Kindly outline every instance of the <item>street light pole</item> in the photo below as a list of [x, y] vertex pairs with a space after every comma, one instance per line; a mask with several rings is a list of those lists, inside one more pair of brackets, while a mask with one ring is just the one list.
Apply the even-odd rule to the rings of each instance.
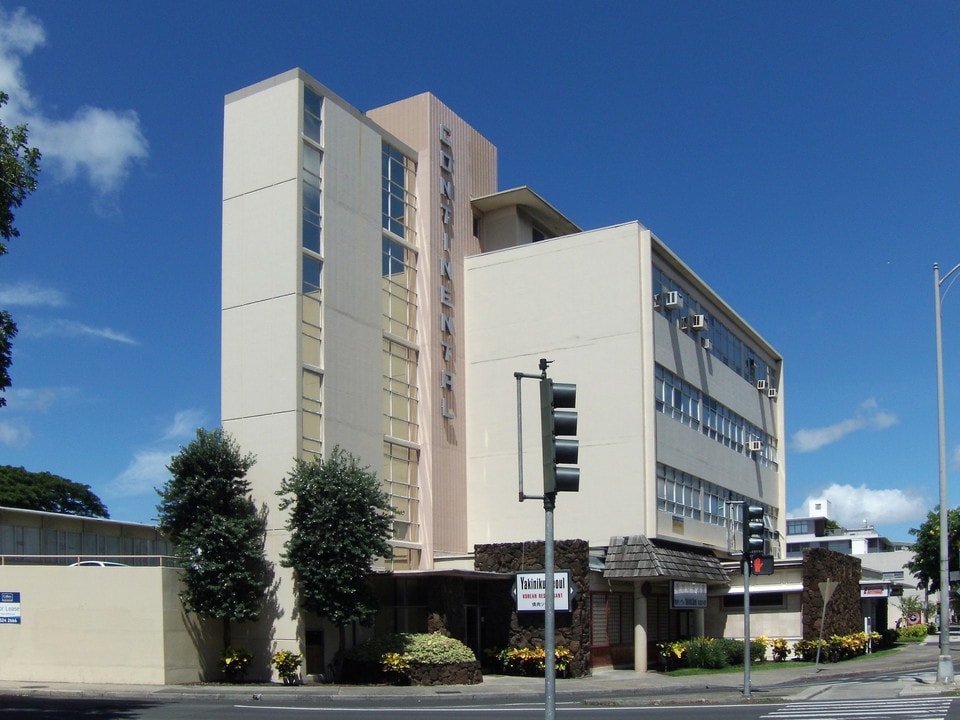
[[940, 654], [938, 663], [937, 682], [941, 684], [952, 684], [954, 680], [954, 671], [950, 648], [950, 606], [949, 565], [949, 524], [947, 487], [945, 423], [941, 317], [941, 290], [943, 283], [960, 268], [960, 264], [955, 266], [941, 278], [938, 263], [933, 264], [934, 277], [936, 334], [938, 421], [939, 477], [940, 586]]

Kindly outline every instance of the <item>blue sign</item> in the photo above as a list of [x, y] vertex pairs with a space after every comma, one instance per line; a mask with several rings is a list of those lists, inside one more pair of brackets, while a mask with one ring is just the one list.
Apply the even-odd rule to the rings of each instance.
[[0, 591], [0, 624], [21, 624], [21, 596], [20, 592], [16, 592]]

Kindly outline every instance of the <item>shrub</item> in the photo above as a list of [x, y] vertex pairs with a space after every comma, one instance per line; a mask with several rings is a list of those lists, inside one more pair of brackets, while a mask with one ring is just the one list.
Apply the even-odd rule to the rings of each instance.
[[241, 682], [245, 677], [248, 671], [253, 658], [252, 652], [244, 648], [238, 648], [228, 647], [221, 656], [220, 663], [220, 670], [228, 682]]
[[412, 662], [423, 664], [449, 664], [465, 662], [473, 662], [477, 659], [472, 650], [459, 640], [436, 633], [407, 635], [406, 654], [410, 656]]
[[770, 642], [772, 655], [775, 662], [784, 662], [790, 654], [791, 649], [788, 641], [782, 638], [778, 638]]
[[287, 685], [296, 684], [299, 668], [303, 657], [288, 650], [283, 650], [275, 653], [272, 657], [271, 661], [278, 673], [283, 683]]
[[[345, 652], [345, 660], [368, 666], [374, 666], [373, 674], [382, 673], [394, 681], [404, 682], [410, 680], [410, 674], [414, 667], [425, 665], [451, 665], [476, 662], [476, 658], [472, 650], [460, 641], [437, 633], [412, 634], [400, 633], [375, 637]], [[369, 679], [369, 672], [363, 676]]]
[[[534, 676], [543, 674], [546, 666], [546, 650], [542, 647], [534, 648], [508, 648], [499, 652], [497, 658], [504, 674]], [[557, 673], [564, 674], [573, 658], [573, 653], [568, 649], [558, 645], [555, 649], [555, 668]]]
[[685, 641], [685, 656], [690, 667], [716, 669], [727, 667], [730, 663], [727, 643], [722, 639], [705, 638], [701, 637]]
[[928, 634], [928, 626], [925, 624], [918, 624], [909, 626], [902, 627], [897, 631], [898, 635], [898, 640], [902, 642], [924, 642]]
[[897, 629], [886, 629], [880, 632], [880, 639], [878, 642], [877, 649], [887, 649], [893, 647], [898, 640], [899, 632]]
[[869, 636], [865, 633], [861, 632], [843, 636], [834, 635], [824, 641], [812, 640], [801, 640], [794, 644], [794, 653], [797, 659], [809, 662], [815, 661], [817, 657], [817, 648], [820, 647], [820, 661], [829, 663], [841, 661], [867, 653], [868, 649], [878, 649], [881, 645], [883, 636], [879, 633], [873, 632]]

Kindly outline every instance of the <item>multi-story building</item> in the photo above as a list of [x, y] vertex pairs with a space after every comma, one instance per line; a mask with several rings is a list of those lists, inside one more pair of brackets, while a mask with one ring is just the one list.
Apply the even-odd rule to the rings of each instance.
[[[517, 381], [515, 373], [536, 373], [540, 358], [551, 359], [550, 377], [578, 385], [581, 490], [558, 501], [556, 537], [585, 539], [594, 550], [596, 593], [590, 596], [597, 648], [617, 634], [639, 670], [645, 668], [648, 643], [703, 628], [703, 610], [670, 607], [671, 580], [706, 586], [726, 583], [718, 559], [737, 553], [742, 503], [764, 505], [773, 555], [785, 533], [783, 361], [780, 355], [688, 266], [640, 223], [629, 223], [585, 232], [527, 187], [498, 191], [496, 148], [429, 92], [363, 114], [298, 69], [227, 95], [225, 106], [223, 195], [222, 426], [258, 461], [249, 474], [256, 500], [269, 506], [267, 552], [275, 560], [287, 535], [275, 491], [296, 458], [315, 458], [339, 444], [377, 471], [393, 504], [402, 511], [394, 520], [393, 554], [382, 567], [408, 575], [468, 570], [474, 545], [543, 539], [543, 515], [536, 502], [518, 502], [519, 470], [524, 469], [527, 494], [539, 492], [540, 447], [536, 388]], [[291, 578], [278, 567], [277, 611], [268, 629], [255, 630], [277, 645], [306, 648], [309, 667], [323, 641], [321, 620], [298, 614]]]

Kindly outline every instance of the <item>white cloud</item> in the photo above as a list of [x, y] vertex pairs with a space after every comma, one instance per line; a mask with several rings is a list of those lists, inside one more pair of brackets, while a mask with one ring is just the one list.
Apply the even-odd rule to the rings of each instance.
[[21, 9], [9, 14], [0, 7], [0, 87], [10, 96], [8, 104], [2, 111], [11, 124], [27, 123], [29, 131], [29, 142], [41, 150], [45, 171], [52, 171], [64, 180], [72, 180], [78, 175], [85, 176], [98, 193], [101, 204], [120, 189], [134, 163], [146, 158], [149, 153], [148, 143], [141, 130], [138, 114], [131, 110], [118, 111], [88, 106], [78, 109], [70, 119], [57, 119], [49, 116], [31, 94], [22, 69], [22, 59], [45, 41], [45, 34], [41, 23]]
[[89, 336], [132, 345], [139, 345], [137, 341], [125, 333], [108, 328], [98, 328], [76, 321], [62, 319], [46, 320], [40, 320], [28, 317], [27, 321], [19, 322], [21, 337], [39, 338], [48, 337], [68, 338]]
[[792, 448], [798, 452], [812, 452], [839, 441], [852, 433], [867, 429], [882, 430], [897, 424], [899, 420], [896, 415], [881, 409], [875, 399], [868, 399], [858, 408], [858, 412], [852, 417], [840, 421], [832, 425], [818, 428], [800, 429], [792, 435]]
[[65, 396], [76, 395], [76, 390], [72, 388], [53, 388], [49, 387], [39, 388], [19, 388], [15, 387], [7, 390], [8, 407], [10, 411], [25, 412], [47, 412], [55, 402]]
[[109, 490], [114, 496], [127, 497], [147, 494], [162, 486], [169, 477], [167, 467], [174, 453], [160, 450], [143, 450], [136, 453], [133, 459], [124, 471], [109, 483]]
[[849, 528], [861, 527], [865, 524], [876, 526], [916, 522], [921, 523], [929, 511], [929, 504], [921, 497], [913, 493], [899, 489], [870, 489], [864, 484], [857, 486], [833, 483], [816, 495], [810, 495], [804, 500], [801, 509], [788, 513], [792, 517], [806, 517], [810, 500], [825, 498], [831, 502], [831, 518], [844, 527]]
[[0, 285], [0, 306], [27, 306], [60, 307], [66, 305], [65, 295], [58, 289], [42, 287], [28, 282], [21, 282], [11, 285]]
[[163, 440], [170, 440], [191, 437], [195, 434], [197, 428], [202, 427], [204, 418], [206, 414], [203, 411], [194, 409], [177, 412], [173, 421], [166, 431]]
[[116, 497], [129, 497], [150, 494], [163, 485], [170, 477], [167, 467], [179, 448], [165, 447], [168, 442], [193, 436], [197, 428], [201, 426], [206, 413], [198, 409], [188, 409], [176, 412], [174, 418], [165, 430], [156, 447], [137, 451], [127, 467], [107, 485], [109, 493]]
[[45, 33], [42, 26], [38, 20], [28, 15], [23, 7], [12, 13], [6, 13], [0, 6], [0, 87], [10, 95], [10, 109], [13, 114], [19, 114], [20, 108], [28, 109], [32, 105], [32, 101], [26, 89], [21, 68], [21, 56], [30, 54], [35, 48], [43, 44], [45, 40]]
[[139, 127], [139, 117], [131, 110], [120, 112], [84, 106], [70, 120], [56, 120], [35, 116], [28, 119], [31, 142], [41, 149], [45, 161], [55, 161], [64, 179], [72, 180], [79, 174], [85, 175], [101, 195], [110, 195], [116, 192], [126, 178], [133, 163], [148, 157], [148, 145]]
[[27, 445], [32, 437], [32, 433], [27, 425], [21, 422], [4, 420], [0, 422], [0, 445], [11, 447], [23, 447]]

